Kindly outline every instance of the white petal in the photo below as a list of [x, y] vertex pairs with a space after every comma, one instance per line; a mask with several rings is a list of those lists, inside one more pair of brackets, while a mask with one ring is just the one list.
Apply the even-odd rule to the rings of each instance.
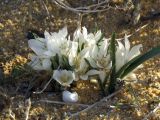
[[116, 71], [118, 71], [125, 63], [125, 57], [123, 52], [120, 52], [122, 51], [118, 48], [117, 47], [116, 56]]
[[124, 79], [127, 80], [137, 80], [137, 78], [135, 74], [133, 73], [128, 74], [127, 77], [126, 75]]
[[65, 38], [67, 35], [68, 34], [67, 27], [65, 27], [59, 31], [58, 35], [63, 38]]
[[68, 57], [69, 65], [74, 66], [74, 63], [75, 59], [73, 55], [71, 54], [70, 53]]
[[125, 50], [125, 48], [123, 44], [119, 41], [117, 41], [119, 50], [121, 50], [121, 52], [124, 52]]
[[60, 78], [61, 74], [62, 73], [58, 70], [54, 70], [53, 77], [56, 81], [57, 80]]
[[98, 49], [99, 50], [97, 45], [94, 45], [90, 53], [92, 54], [90, 54], [93, 59], [96, 59], [97, 58], [97, 54], [99, 54], [98, 51], [99, 53]]
[[96, 41], [100, 40], [100, 39], [102, 35], [101, 31], [100, 30], [96, 32], [98, 33], [95, 34], [95, 39]]
[[43, 68], [40, 60], [36, 55], [32, 55], [30, 56], [31, 62], [28, 63], [29, 67], [30, 66], [35, 70], [43, 70]]
[[85, 75], [81, 75], [80, 78], [83, 80], [88, 80], [88, 77], [94, 75], [98, 75], [100, 72], [97, 70], [89, 70]]
[[53, 38], [50, 38], [47, 42], [47, 48], [49, 51], [53, 51], [53, 53], [59, 53], [59, 44], [57, 40]]
[[137, 45], [133, 47], [132, 48], [130, 51], [128, 57], [127, 55], [128, 59], [129, 60], [130, 60], [140, 54], [140, 48], [143, 46], [140, 44], [138, 45]]
[[108, 51], [108, 45], [109, 47], [108, 40], [107, 39], [103, 39], [105, 40], [99, 44], [102, 45], [100, 47], [99, 54], [102, 56], [106, 56]]
[[66, 102], [70, 103], [74, 103], [78, 101], [78, 94], [75, 92], [72, 93], [68, 91], [63, 91], [62, 96], [63, 101]]
[[53, 79], [54, 79], [62, 85], [65, 86], [69, 86], [73, 81], [74, 79], [75, 81], [75, 75], [72, 71], [62, 70], [55, 70], [53, 74]]
[[130, 43], [126, 34], [125, 35], [125, 45], [126, 51], [129, 51], [130, 49]]
[[86, 37], [87, 37], [88, 32], [87, 31], [86, 27], [82, 27], [82, 32], [85, 38]]
[[89, 33], [91, 34], [88, 34], [87, 39], [86, 39], [89, 45], [89, 46], [97, 44], [96, 43], [95, 37], [93, 33]]
[[96, 61], [91, 58], [86, 59], [88, 60], [90, 64], [93, 68], [97, 68], [98, 66], [96, 62]]
[[51, 59], [45, 59], [42, 61], [42, 65], [45, 70], [50, 70], [51, 68], [51, 64], [52, 64], [50, 60]]
[[71, 42], [72, 45], [70, 51], [73, 56], [76, 57], [78, 48], [78, 43], [76, 42]]
[[83, 80], [88, 80], [88, 75], [80, 75], [80, 78]]
[[45, 46], [44, 42], [40, 41], [37, 39], [38, 40], [34, 39], [32, 39], [28, 41], [29, 47], [38, 55], [42, 55], [43, 53], [44, 51], [45, 53]]
[[45, 51], [44, 54], [45, 55], [49, 57], [55, 56], [55, 55], [59, 53], [54, 52], [47, 50], [49, 51]]
[[51, 35], [50, 36], [49, 32], [45, 31], [44, 34], [46, 40], [48, 41], [50, 39]]
[[125, 64], [126, 58], [126, 50], [123, 44], [119, 41], [117, 41], [118, 45], [116, 53], [116, 71], [117, 71]]
[[73, 41], [76, 41], [77, 43], [79, 36], [80, 32], [80, 28], [79, 28], [77, 29], [76, 29], [73, 35]]
[[97, 70], [89, 70], [86, 74], [89, 76], [93, 75], [97, 75], [101, 73]]
[[79, 54], [79, 55], [82, 59], [82, 57], [88, 58], [86, 57], [90, 56], [89, 53], [89, 48], [84, 48]]
[[99, 75], [100, 79], [102, 82], [103, 83], [106, 77], [106, 72], [104, 71], [100, 71]]
[[79, 69], [82, 71], [84, 72], [82, 73], [86, 72], [86, 71], [88, 67], [88, 65], [84, 59], [83, 58], [80, 62]]

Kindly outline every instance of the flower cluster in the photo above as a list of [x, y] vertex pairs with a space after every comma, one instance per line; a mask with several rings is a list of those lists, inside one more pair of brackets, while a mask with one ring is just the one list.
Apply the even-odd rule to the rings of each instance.
[[[64, 29], [59, 30], [59, 32], [48, 33], [47, 31], [44, 32], [45, 38], [40, 38], [38, 37], [34, 39], [29, 40], [28, 45], [29, 43], [29, 47], [36, 53], [30, 56], [31, 62], [29, 62], [29, 64], [33, 69], [38, 70], [52, 70], [53, 72], [53, 79], [60, 83], [63, 86], [70, 86], [70, 85], [73, 81], [82, 80], [88, 80], [90, 75], [91, 76], [95, 76], [95, 75], [99, 76], [100, 80], [103, 81], [110, 70], [112, 65], [110, 56], [109, 51], [110, 39], [106, 39], [100, 30], [94, 33], [88, 33], [87, 29], [84, 27], [81, 29], [77, 29], [74, 33], [71, 41], [71, 37], [68, 34], [67, 27], [62, 28]], [[129, 61], [136, 56], [140, 54], [139, 48], [143, 45], [139, 45], [132, 47], [134, 48], [130, 48], [130, 43], [126, 35], [124, 39], [124, 43], [123, 45], [122, 41], [117, 41], [116, 50], [116, 71], [117, 71], [125, 64]]]

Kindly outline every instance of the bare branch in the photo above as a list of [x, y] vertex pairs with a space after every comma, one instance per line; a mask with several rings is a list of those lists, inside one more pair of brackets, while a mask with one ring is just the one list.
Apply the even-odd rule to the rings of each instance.
[[48, 86], [52, 80], [52, 76], [50, 79], [51, 80], [49, 80], [41, 91], [33, 92], [33, 93], [37, 94], [41, 94], [43, 91], [44, 93], [44, 91]]
[[37, 102], [43, 102], [56, 104], [69, 105], [73, 105], [85, 107], [88, 107], [90, 105], [76, 103], [69, 103], [57, 101], [45, 100], [40, 100]]
[[150, 113], [146, 115], [142, 120], [149, 120], [148, 117], [154, 114], [155, 114], [155, 113], [159, 108], [160, 110], [160, 102], [157, 107], [153, 110], [149, 112]]
[[105, 11], [109, 9], [116, 9], [125, 10], [125, 8], [123, 7], [119, 7], [117, 6], [113, 7], [109, 5], [110, 0], [106, 0], [101, 2], [99, 2], [96, 4], [91, 5], [86, 7], [80, 7], [74, 8], [66, 4], [61, 0], [52, 0], [52, 2], [56, 4], [58, 6], [64, 9], [69, 10], [76, 13], [90, 13], [101, 12]]
[[28, 120], [29, 116], [29, 112], [31, 107], [31, 102], [30, 98], [26, 100], [25, 101], [25, 105], [26, 109], [25, 114], [25, 120]]

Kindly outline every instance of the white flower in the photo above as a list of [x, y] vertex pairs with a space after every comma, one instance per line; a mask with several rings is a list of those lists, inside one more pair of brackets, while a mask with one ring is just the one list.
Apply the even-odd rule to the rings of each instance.
[[85, 60], [85, 58], [88, 58], [89, 56], [89, 51], [87, 49], [83, 49], [82, 51], [73, 57], [69, 56], [69, 63], [72, 67], [73, 65], [75, 69], [76, 79], [74, 80], [80, 80], [78, 79], [87, 80], [88, 78], [88, 76], [95, 75], [96, 75], [100, 72], [98, 71], [93, 69], [89, 70], [88, 71], [89, 66]]
[[53, 79], [54, 79], [62, 85], [65, 86], [70, 86], [70, 85], [73, 81], [74, 79], [75, 81], [75, 75], [72, 71], [62, 70], [55, 70], [53, 74]]
[[[76, 56], [75, 57], [71, 57], [69, 56], [70, 65], [74, 65], [75, 67], [76, 75], [76, 79], [78, 79], [87, 80], [89, 75], [90, 76], [100, 74], [101, 76], [99, 77], [103, 79], [104, 81], [105, 76], [104, 75], [106, 74], [104, 74], [106, 70], [96, 70], [92, 69], [88, 71], [89, 66], [88, 63], [86, 63], [85, 59], [87, 59], [92, 67], [95, 68], [99, 68], [108, 69], [110, 60], [109, 58], [110, 58], [108, 54], [107, 56], [108, 44], [108, 40], [104, 38], [102, 38], [102, 34], [101, 31], [97, 31], [95, 34], [91, 33], [88, 34], [87, 30], [84, 26], [82, 29], [82, 31], [80, 28], [76, 30], [76, 31], [74, 34], [74, 41], [78, 42], [78, 52]], [[101, 41], [99, 40], [102, 39]]]
[[47, 50], [48, 49], [45, 53], [46, 55], [51, 56], [55, 56], [56, 54], [61, 55], [61, 54], [66, 55], [68, 52], [70, 44], [70, 40], [66, 40], [68, 39], [66, 38], [68, 33], [67, 31], [67, 27], [64, 27], [64, 28], [59, 31], [60, 32], [55, 32], [51, 33], [51, 34], [46, 31], [45, 31], [44, 35], [45, 35]]
[[95, 45], [97, 46], [93, 46], [95, 47], [91, 50], [90, 51], [90, 58], [88, 59], [90, 63], [93, 68], [100, 68], [109, 69], [110, 57], [110, 56], [111, 55], [107, 54], [108, 50], [108, 41], [107, 39], [103, 39], [105, 40], [101, 42], [100, 45], [100, 46]]
[[37, 54], [35, 55], [42, 56], [43, 56], [43, 54], [47, 49], [45, 43], [45, 39], [41, 38], [34, 38], [36, 39], [32, 39], [28, 41], [28, 44], [31, 49]]
[[116, 41], [118, 42], [118, 45], [116, 53], [116, 71], [117, 71], [124, 65], [135, 57], [139, 55], [140, 54], [140, 50], [139, 49], [143, 46], [140, 44], [135, 46], [131, 48], [130, 49], [130, 45], [127, 35], [125, 35], [125, 42], [124, 40], [125, 44], [124, 46], [120, 41]]
[[66, 102], [70, 103], [74, 103], [78, 101], [78, 94], [75, 92], [72, 93], [68, 91], [63, 91], [62, 96], [63, 101]]
[[75, 31], [73, 39], [73, 41], [75, 41], [79, 43], [79, 49], [82, 50], [81, 48], [83, 47], [85, 48], [89, 47], [87, 48], [91, 50], [91, 49], [95, 46], [102, 36], [102, 34], [100, 30], [95, 33], [96, 34], [90, 33], [88, 35], [87, 29], [84, 27], [83, 26], [81, 31], [81, 28], [79, 28]]
[[[128, 39], [127, 35], [125, 35], [125, 39], [124, 44], [125, 42], [124, 46], [121, 42], [118, 41], [118, 45], [116, 53], [116, 70], [117, 72], [120, 68], [121, 70], [121, 67], [127, 63], [135, 57], [139, 55], [140, 53], [140, 48], [143, 46], [140, 44], [135, 46], [131, 48], [130, 47], [130, 43]], [[133, 71], [131, 71], [133, 72], [124, 77], [124, 79], [128, 80], [130, 79], [135, 80], [137, 79], [135, 74], [133, 73], [137, 68]]]
[[103, 82], [105, 78], [107, 73], [109, 72], [111, 67], [110, 56], [108, 53], [108, 41], [109, 40], [105, 39], [99, 43], [99, 46], [95, 45], [93, 49], [91, 50], [90, 51], [90, 57], [88, 58], [87, 59], [92, 67], [98, 69], [100, 80]]
[[79, 47], [81, 50], [82, 45], [87, 43], [86, 39], [87, 37], [87, 30], [84, 26], [82, 29], [82, 33], [81, 30], [81, 28], [78, 28], [74, 33], [73, 37], [73, 41], [78, 42], [79, 43]]
[[100, 30], [95, 33], [97, 34], [89, 33], [86, 39], [88, 43], [89, 47], [94, 47], [92, 46], [97, 45], [97, 43], [100, 39], [102, 36], [102, 34]]
[[88, 56], [89, 54], [87, 50], [88, 49], [84, 49], [78, 53], [77, 49], [78, 51], [78, 43], [76, 42], [72, 42], [72, 48], [71, 46], [69, 57], [68, 55], [69, 64], [74, 67], [76, 75], [76, 79], [77, 81], [80, 77], [80, 75], [84, 75], [87, 71], [89, 66], [88, 65], [84, 59], [84, 58]]
[[31, 60], [32, 61], [27, 64], [29, 65], [35, 70], [50, 70], [51, 68], [51, 62], [49, 58], [40, 58], [40, 57], [35, 55], [31, 55], [30, 58]]

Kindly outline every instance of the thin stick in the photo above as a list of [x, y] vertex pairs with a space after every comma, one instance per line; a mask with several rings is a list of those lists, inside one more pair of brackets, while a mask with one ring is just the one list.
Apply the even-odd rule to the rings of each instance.
[[49, 17], [50, 17], [50, 14], [48, 9], [46, 5], [43, 0], [41, 0], [44, 6]]
[[12, 111], [10, 107], [8, 111], [9, 111], [9, 115], [13, 120], [17, 120], [15, 119], [15, 115]]
[[153, 110], [149, 112], [150, 113], [146, 115], [142, 120], [148, 120], [148, 117], [155, 113], [159, 108], [160, 110], [160, 102], [157, 107]]
[[42, 0], [39, 1], [43, 4], [43, 5], [45, 9], [50, 20], [51, 22], [51, 16], [49, 11], [44, 1]]
[[57, 101], [45, 100], [40, 100], [37, 102], [43, 102], [56, 104], [69, 105], [73, 105], [85, 107], [88, 107], [90, 105], [76, 103], [69, 103]]
[[32, 2], [33, 4], [32, 0], [29, 0], [29, 14], [28, 12], [29, 16], [29, 27], [31, 25], [32, 19]]
[[41, 94], [43, 91], [44, 93], [44, 91], [48, 86], [52, 80], [52, 76], [50, 79], [51, 80], [49, 80], [41, 91], [33, 92], [35, 94]]
[[75, 117], [84, 112], [86, 112], [99, 104], [105, 101], [106, 101], [114, 96], [119, 93], [120, 93], [121, 89], [119, 89], [119, 90], [113, 93], [106, 97], [105, 97], [99, 101], [89, 106], [81, 111], [77, 112], [78, 113], [70, 114], [72, 115], [68, 118], [72, 118]]
[[31, 102], [30, 98], [26, 100], [25, 103], [26, 110], [25, 113], [25, 120], [28, 120], [29, 116], [29, 112], [31, 107]]
[[12, 110], [12, 98], [11, 98], [6, 94], [5, 93], [5, 92], [1, 86], [0, 89], [0, 96], [2, 96], [5, 100], [8, 106], [8, 112], [10, 117], [14, 120], [15, 120], [15, 115]]
[[[141, 30], [145, 28], [150, 24], [148, 23], [144, 25], [135, 30], [134, 32], [126, 36], [128, 37], [128, 38], [139, 32]], [[125, 39], [123, 38], [117, 38], [119, 39], [115, 39], [119, 41]]]
[[[110, 0], [106, 0], [102, 2], [100, 2], [96, 4], [91, 5], [86, 7], [82, 7], [74, 8], [69, 6], [62, 1], [58, 0], [52, 0], [52, 2], [53, 2], [58, 6], [64, 9], [69, 10], [76, 13], [89, 13], [102, 12], [112, 8], [114, 9], [118, 9], [123, 10], [126, 8], [114, 7], [110, 6], [107, 4], [111, 1]], [[98, 9], [102, 7], [104, 9]]]

